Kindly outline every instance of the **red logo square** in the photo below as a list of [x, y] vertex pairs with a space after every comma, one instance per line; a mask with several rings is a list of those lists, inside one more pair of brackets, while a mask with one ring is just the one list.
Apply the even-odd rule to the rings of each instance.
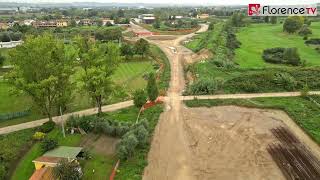
[[248, 7], [248, 16], [258, 16], [260, 13], [260, 4], [249, 4]]

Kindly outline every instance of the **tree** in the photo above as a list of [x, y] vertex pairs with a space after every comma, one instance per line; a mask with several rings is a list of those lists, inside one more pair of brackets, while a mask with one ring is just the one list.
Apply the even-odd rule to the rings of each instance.
[[5, 57], [6, 56], [3, 56], [0, 52], [0, 68], [4, 65]]
[[76, 21], [73, 19], [70, 21], [70, 27], [76, 27], [77, 25]]
[[150, 73], [148, 79], [147, 88], [148, 96], [150, 101], [155, 101], [157, 98], [159, 94], [157, 85], [156, 80], [155, 74], [154, 73]]
[[277, 17], [276, 16], [272, 16], [270, 20], [271, 22], [271, 24], [276, 24], [277, 22]]
[[134, 104], [137, 108], [141, 108], [146, 102], [147, 98], [145, 91], [141, 89], [142, 90], [136, 90], [133, 95], [134, 96], [133, 98]]
[[78, 48], [79, 59], [83, 72], [81, 75], [82, 87], [90, 96], [95, 103], [98, 109], [98, 114], [101, 114], [103, 102], [111, 95], [112, 91], [112, 84], [111, 76], [116, 68], [120, 60], [120, 51], [117, 45], [111, 42], [107, 43], [102, 43], [94, 42], [77, 36], [76, 40], [76, 44]]
[[62, 161], [61, 160], [55, 168], [54, 166], [53, 173], [56, 179], [63, 180], [80, 180], [82, 174], [80, 172], [80, 168], [79, 164], [74, 161], [70, 162], [68, 160], [64, 159]]
[[312, 30], [307, 26], [309, 25], [304, 24], [300, 30], [299, 30], [298, 34], [302, 36], [306, 36], [312, 34]]
[[292, 16], [288, 17], [285, 21], [283, 25], [283, 31], [290, 33], [294, 33], [299, 30], [302, 26], [304, 21], [303, 17], [299, 16]]
[[53, 110], [58, 108], [56, 107], [60, 105], [61, 98], [65, 99], [64, 102], [68, 102], [71, 98], [70, 93], [72, 85], [70, 81], [70, 77], [73, 73], [72, 68], [73, 61], [75, 58], [75, 53], [72, 51], [67, 51], [62, 41], [55, 38], [50, 34], [43, 34], [43, 35], [36, 37], [31, 36], [27, 37], [25, 43], [17, 47], [9, 52], [9, 58], [14, 67], [8, 76], [9, 82], [15, 86], [18, 89], [23, 91], [31, 97], [34, 102], [40, 109], [43, 113], [47, 115], [50, 121], [52, 120], [52, 116]]
[[134, 55], [134, 50], [132, 46], [133, 45], [131, 45], [127, 43], [123, 43], [120, 49], [121, 53], [121, 55], [126, 57], [126, 61], [127, 60]]
[[140, 38], [142, 39], [140, 39], [136, 42], [135, 47], [136, 54], [138, 54], [142, 56], [142, 57], [149, 52], [149, 45], [148, 41], [145, 41], [147, 40]]
[[158, 18], [157, 18], [153, 24], [153, 28], [158, 29], [160, 28], [160, 22]]
[[208, 30], [210, 31], [214, 30], [214, 23], [212, 21], [209, 25]]

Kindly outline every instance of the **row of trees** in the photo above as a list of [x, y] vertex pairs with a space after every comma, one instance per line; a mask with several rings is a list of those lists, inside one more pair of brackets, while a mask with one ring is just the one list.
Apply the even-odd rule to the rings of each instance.
[[111, 76], [120, 60], [120, 51], [118, 46], [113, 43], [103, 43], [91, 41], [85, 38], [77, 37], [72, 47], [67, 48], [63, 42], [55, 38], [50, 34], [45, 34], [37, 37], [31, 36], [27, 37], [24, 44], [9, 52], [9, 57], [14, 67], [12, 71], [7, 76], [9, 83], [13, 84], [18, 89], [28, 94], [39, 107], [48, 117], [51, 121], [54, 112], [59, 112], [60, 106], [65, 112], [68, 103], [72, 100], [72, 91], [74, 87], [69, 78], [74, 74], [74, 66], [78, 66], [82, 69], [80, 79], [82, 87], [90, 96], [98, 108], [100, 114], [102, 104], [112, 92], [112, 85]]

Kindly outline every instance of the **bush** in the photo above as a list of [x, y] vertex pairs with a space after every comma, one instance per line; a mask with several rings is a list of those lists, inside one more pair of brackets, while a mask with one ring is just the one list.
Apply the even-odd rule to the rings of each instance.
[[138, 141], [139, 146], [143, 146], [147, 144], [148, 143], [149, 133], [143, 125], [140, 125], [139, 127], [134, 130], [134, 133]]
[[271, 63], [282, 64], [289, 64], [297, 66], [297, 65], [301, 64], [301, 60], [297, 50], [297, 48], [284, 48], [279, 47], [275, 48], [265, 49], [263, 52], [262, 58], [267, 62]]
[[147, 96], [144, 90], [136, 90], [133, 95], [134, 97], [133, 96], [134, 105], [139, 108], [140, 108], [145, 104], [147, 100]]
[[41, 144], [41, 148], [43, 152], [46, 152], [55, 148], [58, 146], [58, 142], [56, 140], [52, 139], [45, 139], [41, 142], [40, 146]]
[[136, 137], [133, 132], [129, 132], [125, 134], [120, 143], [117, 150], [119, 158], [124, 159], [126, 159], [130, 157], [134, 154], [135, 149], [139, 143]]
[[307, 44], [310, 45], [308, 44], [315, 45], [320, 45], [320, 38], [313, 38], [311, 39], [310, 39], [306, 41], [305, 40], [305, 44]]
[[50, 121], [43, 123], [38, 129], [38, 131], [45, 133], [48, 133], [54, 129], [56, 124], [54, 123], [56, 122]]
[[5, 179], [6, 173], [6, 168], [3, 163], [0, 163], [0, 179]]
[[70, 162], [67, 160], [63, 160], [59, 162], [59, 163], [55, 168], [54, 166], [53, 172], [54, 176], [56, 179], [65, 180], [79, 180], [81, 177], [82, 176], [81, 171], [78, 170], [81, 168], [78, 163], [74, 162], [75, 161]]
[[304, 24], [300, 30], [299, 30], [298, 34], [301, 36], [306, 36], [312, 34], [312, 30], [307, 26], [309, 25]]
[[206, 79], [201, 79], [192, 84], [189, 88], [188, 93], [190, 93], [196, 95], [213, 94], [217, 91], [223, 88], [224, 80], [220, 78], [218, 79], [212, 79], [214, 80]]
[[254, 82], [247, 81], [243, 81], [245, 82], [241, 82], [239, 85], [239, 88], [244, 90], [245, 92], [254, 93], [252, 92], [256, 92], [260, 89], [259, 88]]
[[276, 73], [275, 76], [274, 80], [276, 84], [277, 84], [287, 90], [290, 91], [294, 90], [297, 85], [297, 82], [294, 77], [287, 73]]
[[33, 135], [33, 139], [36, 140], [43, 140], [44, 139], [46, 134], [42, 132], [37, 132]]

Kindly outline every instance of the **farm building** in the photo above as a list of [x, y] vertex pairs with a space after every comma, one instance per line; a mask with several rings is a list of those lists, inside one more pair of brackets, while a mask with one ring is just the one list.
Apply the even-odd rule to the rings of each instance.
[[140, 14], [138, 18], [142, 21], [141, 22], [146, 24], [150, 24], [154, 23], [156, 18], [155, 17], [153, 14], [142, 14], [141, 16]]
[[34, 163], [36, 171], [34, 173], [31, 177], [30, 180], [35, 180], [46, 179], [44, 178], [45, 176], [48, 180], [52, 179], [52, 175], [50, 175], [52, 172], [52, 168], [57, 166], [60, 161], [64, 159], [68, 160], [69, 162], [76, 161], [77, 163], [77, 158], [82, 151], [83, 147], [73, 147], [61, 146], [57, 148], [47, 152], [42, 156], [32, 161]]

